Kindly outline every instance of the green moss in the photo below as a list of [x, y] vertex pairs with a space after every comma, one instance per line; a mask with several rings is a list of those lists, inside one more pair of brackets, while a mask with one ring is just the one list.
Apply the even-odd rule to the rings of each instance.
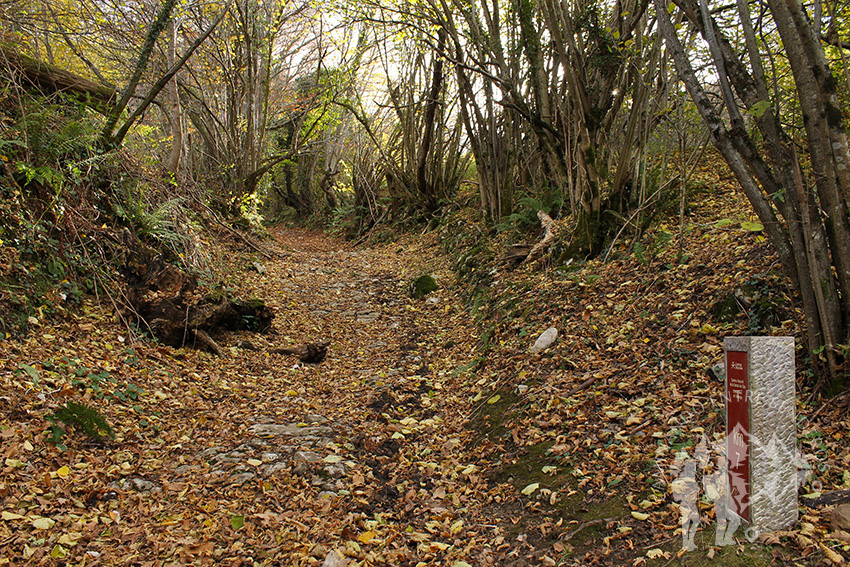
[[411, 296], [415, 299], [419, 299], [438, 289], [439, 287], [433, 277], [428, 274], [424, 274], [411, 282]]

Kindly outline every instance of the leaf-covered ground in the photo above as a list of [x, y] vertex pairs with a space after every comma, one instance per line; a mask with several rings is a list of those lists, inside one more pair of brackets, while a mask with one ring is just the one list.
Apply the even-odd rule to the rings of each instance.
[[[657, 233], [653, 246], [567, 269], [492, 271], [456, 283], [437, 232], [379, 245], [356, 247], [314, 231], [276, 228], [269, 243], [277, 258], [259, 266], [234, 244], [222, 258], [226, 286], [241, 295], [264, 298], [278, 313], [270, 335], [234, 334], [219, 337], [225, 356], [134, 340], [104, 307], [90, 302], [83, 311], [44, 321], [26, 339], [0, 341], [0, 504], [0, 564], [147, 565], [556, 565], [745, 565], [841, 563], [848, 556], [846, 535], [830, 526], [829, 507], [801, 508], [801, 524], [749, 544], [739, 532], [740, 545], [715, 549], [712, 506], [704, 503], [697, 551], [682, 553], [678, 509], [668, 485], [700, 440], [716, 441], [723, 432], [722, 382], [710, 371], [722, 358], [721, 336], [749, 332], [797, 334], [792, 310], [772, 255], [747, 218], [727, 214], [740, 204], [731, 192], [718, 191], [689, 212], [683, 263], [676, 263], [675, 225]], [[850, 488], [846, 409], [840, 402], [812, 403], [800, 392], [799, 440], [809, 470], [801, 492]], [[74, 427], [61, 438], [65, 451], [48, 442], [48, 418], [70, 400], [96, 408], [112, 426], [116, 437], [96, 442]], [[272, 350], [318, 340], [330, 340], [328, 359], [312, 366]], [[436, 274], [440, 289], [422, 299], [410, 298], [410, 281], [425, 273]], [[548, 326], [559, 329], [559, 341], [538, 354], [528, 348]]]

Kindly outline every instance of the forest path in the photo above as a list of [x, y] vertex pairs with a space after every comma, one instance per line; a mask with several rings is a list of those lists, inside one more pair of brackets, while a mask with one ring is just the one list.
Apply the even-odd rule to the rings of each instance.
[[[177, 481], [200, 493], [186, 502], [204, 502], [245, 522], [244, 528], [218, 531], [212, 558], [268, 562], [284, 565], [343, 564], [343, 557], [378, 565], [454, 564], [499, 565], [508, 547], [489, 503], [502, 498], [481, 474], [484, 466], [468, 453], [470, 432], [463, 426], [471, 410], [460, 368], [475, 357], [476, 334], [467, 313], [445, 288], [420, 301], [409, 298], [409, 281], [427, 271], [443, 279], [433, 241], [381, 245], [360, 249], [318, 232], [299, 229], [275, 229], [272, 236], [282, 259], [265, 263], [262, 274], [245, 274], [238, 287], [266, 300], [277, 312], [271, 335], [243, 337], [256, 351], [224, 345], [230, 356], [218, 370], [225, 370], [206, 387], [218, 389], [205, 409], [210, 418], [202, 450], [181, 456], [183, 477]], [[266, 354], [277, 348], [322, 340], [331, 341], [327, 357], [321, 364], [302, 364], [293, 356]], [[239, 337], [231, 336], [226, 341], [238, 344]], [[166, 532], [172, 540], [176, 524]]]

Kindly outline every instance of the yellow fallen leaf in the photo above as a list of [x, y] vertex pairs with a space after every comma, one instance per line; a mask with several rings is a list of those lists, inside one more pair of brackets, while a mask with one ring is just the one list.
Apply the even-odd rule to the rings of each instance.
[[30, 451], [34, 450], [34, 448], [32, 444], [28, 440], [24, 442], [23, 447], [25, 450]]
[[292, 389], [286, 391], [284, 395], [287, 396], [297, 396], [299, 395], [298, 392]]
[[845, 560], [843, 556], [837, 553], [821, 542], [819, 545], [823, 551], [829, 561], [833, 564], [837, 565], [841, 565], [845, 564]]
[[498, 393], [487, 400], [487, 404], [494, 404], [498, 402], [500, 399], [501, 397]]
[[461, 530], [462, 529], [464, 524], [463, 520], [457, 520], [450, 526], [450, 530], [453, 535], [457, 535]]
[[49, 518], [48, 518], [38, 516], [33, 519], [31, 523], [34, 528], [42, 530], [47, 530], [51, 528], [55, 523], [55, 521]]
[[66, 478], [69, 476], [70, 472], [70, 468], [67, 466], [63, 466], [57, 470], [56, 473], [60, 478]]
[[7, 511], [3, 511], [1, 517], [5, 521], [17, 520], [26, 518], [25, 516]]
[[78, 532], [71, 532], [62, 535], [59, 537], [58, 542], [59, 544], [66, 545], [70, 547], [77, 546], [78, 540], [82, 538], [82, 534]]
[[67, 557], [67, 551], [60, 545], [55, 545], [52, 550], [50, 554], [52, 558], [55, 558], [59, 559]]
[[539, 487], [539, 483], [533, 483], [528, 485], [521, 491], [523, 495], [529, 496], [535, 492]]
[[631, 514], [632, 517], [638, 520], [643, 521], [647, 520], [650, 516], [650, 514], [636, 511], [632, 511]]
[[371, 540], [375, 538], [376, 534], [374, 531], [369, 530], [359, 535], [358, 539], [360, 542], [365, 544], [370, 542]]
[[262, 464], [262, 461], [257, 459], [255, 459], [251, 458], [253, 459], [248, 459], [247, 462], [249, 465], [257, 467], [258, 466]]

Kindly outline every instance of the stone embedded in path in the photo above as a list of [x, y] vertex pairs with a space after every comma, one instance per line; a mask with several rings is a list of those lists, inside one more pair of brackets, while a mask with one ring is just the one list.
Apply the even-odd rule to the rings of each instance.
[[110, 487], [125, 491], [131, 489], [141, 493], [150, 492], [157, 492], [161, 491], [161, 487], [158, 484], [140, 477], [131, 477], [129, 478], [125, 478], [110, 484]]
[[300, 427], [294, 424], [256, 424], [248, 428], [249, 432], [257, 436], [266, 438], [282, 436], [299, 437], [331, 437], [335, 434], [332, 428], [325, 426], [304, 426]]
[[379, 318], [380, 314], [374, 311], [357, 311], [355, 317], [356, 315], [356, 322], [361, 323], [373, 323]]

